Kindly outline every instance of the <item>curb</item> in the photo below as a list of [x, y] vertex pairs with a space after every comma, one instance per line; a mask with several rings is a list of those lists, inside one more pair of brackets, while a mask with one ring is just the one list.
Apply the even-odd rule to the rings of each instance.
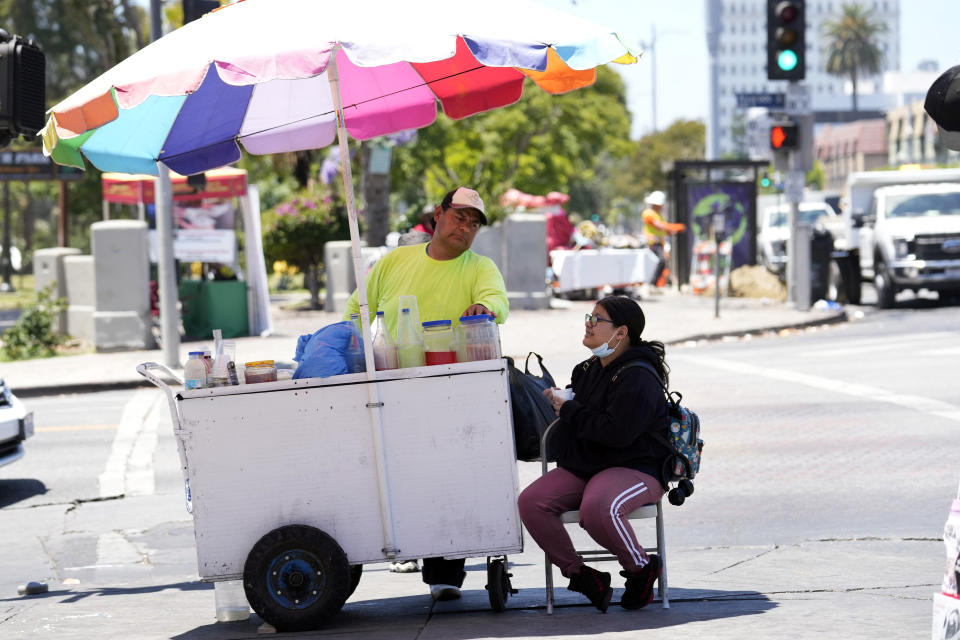
[[128, 389], [142, 387], [154, 387], [148, 380], [121, 380], [110, 382], [86, 383], [74, 383], [28, 387], [13, 387], [12, 392], [19, 398], [25, 398], [54, 395], [76, 394]]
[[730, 337], [740, 337], [748, 335], [758, 335], [792, 329], [799, 329], [843, 323], [849, 321], [849, 317], [845, 310], [833, 315], [808, 321], [743, 330], [734, 330], [723, 332], [699, 334], [689, 337], [670, 341], [665, 344], [669, 346], [683, 345], [688, 342], [709, 341], [715, 341]]

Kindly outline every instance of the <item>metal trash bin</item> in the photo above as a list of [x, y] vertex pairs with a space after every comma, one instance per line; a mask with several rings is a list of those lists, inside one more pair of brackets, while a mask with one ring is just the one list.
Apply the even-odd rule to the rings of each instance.
[[815, 225], [810, 232], [810, 268], [809, 272], [810, 286], [810, 304], [822, 299], [827, 299], [830, 274], [830, 265], [833, 248], [833, 238], [830, 232], [820, 225]]

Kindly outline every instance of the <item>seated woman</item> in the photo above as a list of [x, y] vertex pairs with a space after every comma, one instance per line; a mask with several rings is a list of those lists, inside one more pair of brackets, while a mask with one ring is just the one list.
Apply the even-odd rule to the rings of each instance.
[[651, 364], [666, 384], [668, 374], [663, 343], [641, 339], [646, 317], [636, 302], [622, 295], [601, 299], [587, 317], [583, 344], [595, 355], [574, 368], [570, 381], [574, 397], [566, 401], [546, 389], [560, 420], [550, 435], [550, 450], [557, 455], [557, 467], [528, 486], [519, 496], [519, 515], [531, 536], [570, 581], [569, 589], [586, 595], [600, 611], [606, 611], [612, 595], [611, 574], [588, 567], [577, 553], [559, 517], [563, 512], [580, 509], [580, 524], [596, 542], [617, 556], [622, 566], [626, 589], [620, 604], [627, 609], [639, 609], [652, 602], [654, 582], [660, 577], [661, 565], [658, 556], [645, 554], [625, 516], [644, 505], [658, 502], [666, 488], [662, 478], [662, 465], [670, 450], [650, 434], [658, 432], [666, 436], [669, 421], [664, 393], [652, 372], [641, 366], [623, 366], [640, 360]]

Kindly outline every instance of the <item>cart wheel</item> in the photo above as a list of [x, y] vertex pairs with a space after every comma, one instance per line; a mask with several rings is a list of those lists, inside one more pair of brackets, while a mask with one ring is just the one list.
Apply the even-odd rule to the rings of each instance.
[[350, 583], [347, 596], [349, 598], [355, 591], [360, 581], [363, 571], [363, 566], [361, 563], [356, 565], [350, 565]]
[[486, 588], [488, 591], [489, 602], [493, 610], [497, 612], [502, 612], [506, 610], [506, 604], [508, 596], [513, 592], [510, 582], [511, 575], [506, 571], [505, 559], [488, 560], [487, 573], [488, 575]]
[[334, 539], [319, 529], [302, 525], [289, 525], [273, 530], [261, 538], [248, 554], [244, 568], [244, 588], [249, 603], [261, 618], [280, 631], [300, 631], [316, 629], [341, 609], [349, 593], [352, 575], [345, 553]]

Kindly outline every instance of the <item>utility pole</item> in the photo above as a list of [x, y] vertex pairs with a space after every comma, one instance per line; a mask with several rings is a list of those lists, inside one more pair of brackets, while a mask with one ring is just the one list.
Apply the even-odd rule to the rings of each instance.
[[[170, 367], [180, 367], [179, 352], [180, 347], [178, 301], [173, 246], [172, 186], [170, 180], [168, 167], [157, 161], [158, 173], [155, 191], [155, 219], [158, 243], [157, 260], [160, 320], [161, 324], [161, 344], [164, 364]], [[151, 27], [151, 39], [155, 41], [162, 37], [161, 8], [161, 0], [151, 0], [150, 5]]]
[[653, 132], [657, 133], [657, 89], [656, 72], [657, 68], [656, 59], [656, 25], [651, 23], [651, 44], [650, 48], [651, 54], [651, 68], [652, 118]]

